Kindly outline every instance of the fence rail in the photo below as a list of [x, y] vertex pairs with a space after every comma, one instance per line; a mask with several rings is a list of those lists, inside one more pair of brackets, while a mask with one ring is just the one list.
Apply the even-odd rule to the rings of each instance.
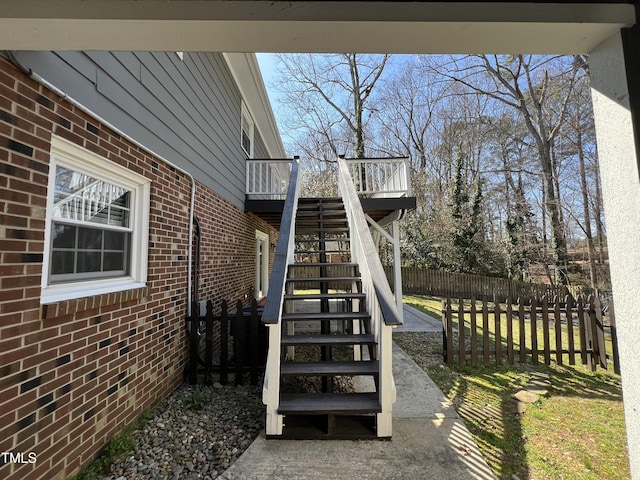
[[187, 376], [190, 384], [196, 384], [201, 378], [205, 385], [212, 385], [214, 373], [219, 373], [220, 384], [229, 384], [229, 374], [234, 373], [234, 384], [241, 385], [244, 381], [244, 375], [248, 372], [251, 385], [257, 385], [259, 374], [263, 371], [266, 358], [266, 328], [261, 325], [261, 313], [254, 299], [249, 307], [244, 308], [242, 302], [238, 299], [235, 312], [229, 312], [228, 302], [223, 299], [220, 315], [213, 315], [214, 307], [212, 301], [206, 301], [206, 315], [201, 316], [197, 304], [192, 309], [192, 315], [187, 320], [187, 327], [189, 334], [189, 364], [187, 368]]
[[[563, 298], [567, 295], [572, 295], [575, 299], [577, 295], [591, 292], [568, 286], [557, 286], [525, 282], [501, 278], [469, 274], [456, 273], [412, 267], [402, 267], [402, 285], [404, 293], [427, 295], [445, 297], [479, 298], [496, 295], [500, 298], [508, 298], [514, 301], [519, 298], [529, 300], [534, 298], [540, 299], [544, 296], [551, 298], [557, 296]], [[390, 283], [393, 283], [393, 267], [385, 266], [385, 272]]]
[[596, 296], [579, 296], [574, 300], [571, 295], [556, 297], [550, 302], [546, 296], [539, 300], [513, 302], [508, 298], [502, 303], [495, 296], [491, 302], [486, 297], [481, 300], [445, 297], [442, 304], [443, 346], [445, 361], [449, 364], [458, 363], [461, 367], [469, 363], [473, 366], [507, 363], [551, 363], [553, 358], [558, 365], [566, 364], [575, 365], [577, 360], [595, 370], [599, 367], [607, 368], [611, 360], [615, 372], [620, 374], [614, 314], [611, 308], [607, 320], [603, 317], [601, 305]]

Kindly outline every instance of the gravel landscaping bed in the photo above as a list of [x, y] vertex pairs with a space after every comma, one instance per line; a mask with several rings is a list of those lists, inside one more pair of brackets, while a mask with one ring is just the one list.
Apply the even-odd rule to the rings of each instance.
[[133, 451], [122, 456], [110, 466], [109, 473], [100, 476], [100, 480], [168, 480], [215, 479], [225, 471], [248, 447], [264, 427], [264, 407], [261, 401], [261, 386], [204, 386], [200, 385], [194, 386], [183, 384], [171, 395], [153, 409], [151, 418], [142, 429], [133, 433], [137, 445]]

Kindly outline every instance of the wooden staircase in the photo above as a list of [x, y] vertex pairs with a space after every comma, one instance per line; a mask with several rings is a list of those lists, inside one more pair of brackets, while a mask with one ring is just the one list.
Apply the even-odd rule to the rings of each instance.
[[[299, 199], [295, 226], [295, 262], [289, 265], [283, 301], [281, 348], [279, 414], [285, 416], [283, 435], [277, 438], [363, 438], [376, 437], [375, 416], [381, 409], [377, 391], [379, 366], [376, 356], [376, 341], [371, 328], [371, 317], [366, 310], [366, 296], [362, 291], [362, 281], [357, 264], [351, 262], [349, 227], [342, 199], [324, 198], [320, 199]], [[370, 392], [354, 392], [349, 381], [362, 376], [372, 378]]]

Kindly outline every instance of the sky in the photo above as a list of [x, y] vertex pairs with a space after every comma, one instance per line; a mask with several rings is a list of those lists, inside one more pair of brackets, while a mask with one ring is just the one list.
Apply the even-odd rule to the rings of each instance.
[[257, 53], [256, 55], [264, 82], [275, 117], [279, 127], [281, 126], [279, 111], [280, 106], [277, 101], [278, 97], [278, 93], [274, 92], [272, 87], [276, 74], [276, 54], [268, 53]]

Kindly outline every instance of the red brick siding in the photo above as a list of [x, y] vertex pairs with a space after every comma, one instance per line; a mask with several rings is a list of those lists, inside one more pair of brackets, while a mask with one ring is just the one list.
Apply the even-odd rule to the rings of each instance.
[[[64, 479], [92, 461], [107, 441], [182, 382], [187, 353], [184, 320], [186, 311], [191, 179], [107, 129], [92, 118], [38, 85], [0, 58], [0, 274], [0, 452], [36, 452], [36, 464], [0, 464], [0, 479]], [[152, 180], [147, 288], [68, 301], [46, 306], [40, 305], [40, 293], [51, 134], [67, 139]], [[197, 184], [196, 213], [203, 225], [201, 298], [218, 300], [224, 296], [234, 301], [250, 293], [254, 283], [255, 229], [270, 231], [266, 224], [253, 215], [246, 214], [204, 187]], [[275, 233], [271, 230], [271, 240], [275, 243]]]

